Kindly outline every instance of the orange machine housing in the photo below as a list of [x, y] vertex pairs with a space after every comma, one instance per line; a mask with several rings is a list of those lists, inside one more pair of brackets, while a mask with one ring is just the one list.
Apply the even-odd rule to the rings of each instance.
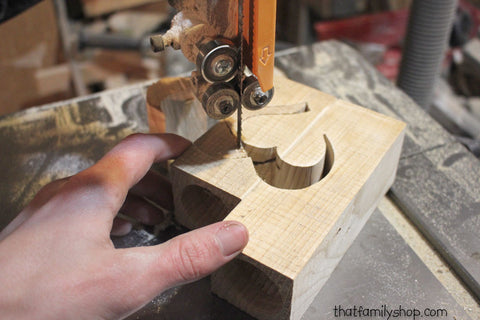
[[244, 47], [244, 61], [258, 79], [264, 93], [273, 88], [274, 58], [275, 50], [276, 15], [277, 0], [244, 0], [244, 18], [243, 23]]

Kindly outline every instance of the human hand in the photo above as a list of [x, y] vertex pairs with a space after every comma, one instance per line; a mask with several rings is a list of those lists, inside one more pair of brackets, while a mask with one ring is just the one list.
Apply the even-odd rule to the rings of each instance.
[[[139, 219], [149, 223], [154, 217], [154, 209], [141, 205], [136, 199], [139, 195], [152, 197], [164, 207], [171, 205], [170, 195], [151, 188], [157, 182], [159, 188], [166, 185], [164, 181], [157, 181], [148, 175], [143, 179], [153, 162], [161, 161], [179, 156], [190, 143], [177, 135], [137, 135], [129, 136], [92, 167], [72, 177], [54, 182], [44, 187], [15, 220], [0, 233], [0, 311], [3, 319], [119, 319], [127, 316], [140, 308], [168, 288], [204, 277], [237, 256], [248, 241], [248, 233], [244, 226], [236, 222], [221, 222], [177, 237], [159, 246], [124, 249], [115, 249], [109, 236], [111, 230], [127, 232], [129, 228], [128, 224], [119, 220], [112, 222], [120, 209], [135, 213]], [[122, 207], [128, 192], [132, 187], [133, 197]], [[139, 213], [135, 209], [142, 208]]]

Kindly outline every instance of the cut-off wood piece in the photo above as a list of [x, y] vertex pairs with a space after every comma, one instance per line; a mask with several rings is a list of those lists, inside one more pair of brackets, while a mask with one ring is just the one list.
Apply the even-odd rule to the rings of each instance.
[[193, 92], [194, 88], [190, 78], [182, 77], [173, 77], [169, 78], [162, 78], [147, 89], [147, 105], [150, 133], [161, 133], [166, 132], [178, 134], [190, 140], [195, 140], [205, 133], [208, 129], [217, 122], [207, 116], [200, 102], [196, 99]]
[[[380, 199], [393, 183], [403, 141], [405, 124], [401, 122], [346, 102], [278, 76], [275, 84], [277, 93], [273, 103], [259, 114], [246, 112], [242, 139], [245, 149], [236, 149], [236, 119], [232, 118], [220, 122], [204, 135], [172, 165], [171, 171], [174, 191], [177, 221], [192, 230], [224, 219], [239, 221], [249, 229], [250, 241], [240, 257], [212, 275], [212, 291], [256, 318], [267, 320], [300, 319], [366, 222]], [[301, 101], [305, 107], [299, 107]]]

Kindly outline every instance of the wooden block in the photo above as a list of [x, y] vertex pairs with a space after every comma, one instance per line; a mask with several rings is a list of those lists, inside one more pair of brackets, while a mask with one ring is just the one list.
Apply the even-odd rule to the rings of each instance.
[[381, 198], [393, 183], [403, 141], [405, 124], [401, 122], [341, 100], [281, 77], [275, 77], [276, 95], [271, 107], [256, 112], [245, 112], [243, 134], [244, 150], [236, 150], [236, 118], [221, 121], [203, 136], [173, 164], [171, 171], [175, 197], [176, 219], [188, 228], [196, 228], [222, 220], [236, 220], [246, 225], [250, 233], [250, 241], [240, 257], [212, 275], [212, 288], [215, 293], [256, 318], [264, 320], [300, 319], [361, 229]]
[[130, 8], [141, 5], [148, 4], [153, 2], [157, 2], [159, 0], [118, 0], [114, 1], [108, 0], [82, 0], [83, 5], [85, 14], [87, 17], [97, 16], [119, 10]]
[[[1, 41], [0, 50], [0, 99], [2, 103], [0, 107], [0, 115], [11, 113], [43, 102], [44, 96], [36, 91], [35, 72], [39, 69], [50, 67], [58, 62], [60, 42], [53, 0], [47, 0], [39, 3], [12, 19], [0, 24], [0, 37]], [[2, 1], [0, 12], [5, 8]]]

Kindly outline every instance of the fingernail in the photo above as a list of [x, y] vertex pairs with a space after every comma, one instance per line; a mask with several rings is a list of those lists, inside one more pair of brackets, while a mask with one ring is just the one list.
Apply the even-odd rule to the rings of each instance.
[[217, 231], [216, 236], [221, 248], [223, 255], [227, 257], [236, 253], [243, 249], [246, 245], [247, 241], [247, 230], [242, 224], [234, 222], [230, 222], [225, 224], [222, 228]]

